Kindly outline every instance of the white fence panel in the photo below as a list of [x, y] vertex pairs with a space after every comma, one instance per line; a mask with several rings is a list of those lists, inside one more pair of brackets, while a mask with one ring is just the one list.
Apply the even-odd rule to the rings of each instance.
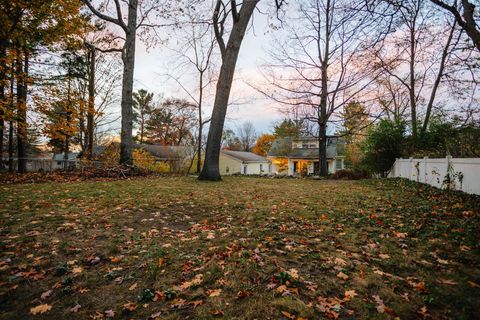
[[480, 158], [452, 158], [447, 156], [446, 158], [431, 159], [427, 157], [420, 159], [397, 159], [392, 168], [388, 177], [400, 177], [419, 182], [424, 183], [440, 188], [449, 188], [475, 194], [480, 194]]

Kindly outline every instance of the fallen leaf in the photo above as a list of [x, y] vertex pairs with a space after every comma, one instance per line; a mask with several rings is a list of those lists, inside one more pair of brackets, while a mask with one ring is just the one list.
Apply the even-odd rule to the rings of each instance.
[[379, 254], [379, 257], [382, 259], [390, 259], [390, 255], [386, 254]]
[[192, 305], [194, 309], [198, 306], [203, 304], [203, 301], [201, 300], [195, 300], [188, 303]]
[[220, 295], [222, 291], [222, 289], [210, 289], [212, 290], [207, 290], [207, 293], [209, 297], [216, 297]]
[[52, 306], [53, 305], [44, 304], [40, 304], [42, 305], [39, 305], [30, 309], [30, 313], [34, 315], [41, 314], [45, 313], [51, 310]]
[[70, 308], [69, 311], [69, 312], [74, 313], [78, 312], [78, 311], [81, 307], [81, 305], [77, 304], [76, 305]]
[[345, 296], [344, 301], [349, 301], [353, 298], [358, 295], [355, 291], [356, 290], [346, 290], [344, 294]]
[[458, 283], [452, 280], [448, 279], [438, 279], [437, 282], [441, 284], [454, 285], [458, 284]]
[[339, 272], [337, 275], [337, 277], [345, 281], [347, 281], [349, 278], [350, 277], [342, 272]]
[[346, 266], [347, 264], [347, 263], [344, 259], [340, 258], [335, 258], [334, 261], [335, 264], [341, 266]]
[[376, 308], [378, 313], [384, 313], [385, 311], [385, 305], [382, 299], [377, 295], [372, 295], [373, 298], [377, 304]]
[[299, 277], [298, 270], [293, 268], [290, 269], [286, 272], [294, 279], [298, 279]]
[[128, 290], [131, 291], [135, 290], [137, 287], [137, 283], [135, 283], [129, 287]]
[[295, 316], [286, 311], [281, 311], [282, 314], [287, 318], [293, 320], [295, 319]]
[[475, 287], [480, 288], [480, 285], [472, 281], [468, 281], [467, 283], [472, 287]]
[[111, 318], [115, 317], [115, 312], [111, 309], [106, 311], [105, 310], [105, 315], [107, 318]]
[[212, 311], [212, 315], [217, 316], [223, 316], [224, 314], [225, 313], [221, 310], [215, 309], [216, 310]]
[[249, 296], [249, 293], [247, 291], [243, 290], [242, 290], [238, 292], [237, 295], [237, 299], [243, 299]]
[[125, 310], [127, 310], [131, 312], [135, 310], [136, 310], [137, 306], [135, 303], [128, 301], [127, 303], [123, 304], [124, 311]]
[[41, 299], [44, 300], [45, 300], [51, 296], [53, 292], [53, 290], [49, 290], [47, 291], [42, 293], [41, 295]]
[[74, 274], [78, 274], [83, 272], [83, 268], [81, 267], [76, 267], [72, 269], [72, 273]]

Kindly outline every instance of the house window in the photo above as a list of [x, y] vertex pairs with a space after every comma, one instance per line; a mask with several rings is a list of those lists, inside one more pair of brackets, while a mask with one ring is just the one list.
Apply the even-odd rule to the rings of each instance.
[[263, 172], [263, 164], [260, 164], [260, 172]]
[[61, 166], [60, 165], [63, 163], [61, 161], [57, 161], [57, 165]]
[[336, 170], [341, 170], [343, 167], [342, 163], [342, 159], [336, 159]]
[[303, 143], [302, 146], [302, 148], [307, 149], [308, 149], [309, 145], [307, 143]]
[[243, 170], [243, 174], [246, 175], [247, 173], [247, 165], [244, 165]]
[[316, 148], [316, 144], [311, 144], [310, 143], [309, 148]]
[[229, 173], [229, 167], [227, 165], [226, 169], [226, 173]]

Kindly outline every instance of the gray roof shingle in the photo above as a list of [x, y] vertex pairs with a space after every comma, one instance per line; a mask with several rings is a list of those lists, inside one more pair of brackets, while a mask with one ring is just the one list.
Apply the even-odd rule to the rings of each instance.
[[268, 162], [270, 161], [266, 158], [251, 152], [224, 150], [220, 151], [224, 154], [232, 157], [247, 163], [250, 162]]

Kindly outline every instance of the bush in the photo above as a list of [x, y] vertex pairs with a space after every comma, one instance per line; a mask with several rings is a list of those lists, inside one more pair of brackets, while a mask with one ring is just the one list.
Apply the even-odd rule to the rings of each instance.
[[342, 170], [339, 170], [330, 176], [331, 179], [338, 180], [354, 180], [367, 179], [371, 177], [370, 173], [366, 171], [360, 170], [351, 170], [346, 169]]

